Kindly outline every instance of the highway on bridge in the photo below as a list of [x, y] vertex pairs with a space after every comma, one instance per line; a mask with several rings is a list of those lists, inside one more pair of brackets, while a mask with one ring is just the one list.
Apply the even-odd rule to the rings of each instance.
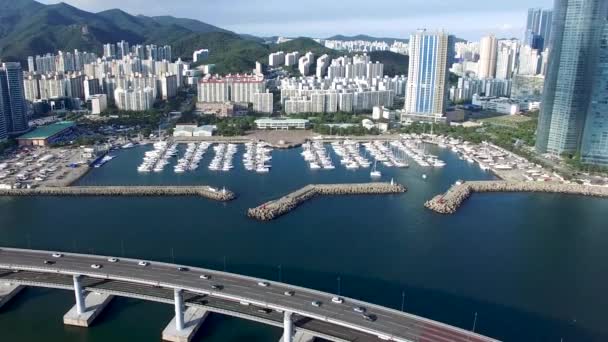
[[[343, 303], [332, 303], [334, 295], [287, 284], [206, 269], [149, 261], [147, 266], [140, 266], [140, 260], [122, 258], [109, 262], [110, 257], [67, 253], [55, 258], [53, 252], [0, 248], [0, 280], [32, 286], [73, 289], [72, 277], [79, 274], [83, 279], [83, 286], [86, 290], [173, 304], [173, 290], [179, 289], [184, 291], [184, 301], [187, 306], [201, 306], [211, 311], [253, 320], [276, 326], [283, 326], [283, 312], [293, 312], [292, 320], [296, 330], [300, 329], [316, 336], [338, 341], [373, 341], [386, 340], [408, 342], [412, 341], [429, 342], [488, 342], [497, 340], [424, 318], [353, 299], [343, 297]], [[375, 320], [365, 320], [363, 314], [354, 311], [355, 307], [363, 307]], [[315, 301], [321, 302], [319, 307], [311, 305]], [[99, 269], [91, 268], [93, 264], [101, 265]]]

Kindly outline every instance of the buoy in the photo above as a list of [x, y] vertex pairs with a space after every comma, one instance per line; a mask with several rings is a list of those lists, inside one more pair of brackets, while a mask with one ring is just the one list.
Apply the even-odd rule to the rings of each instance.
[[423, 174], [422, 177], [423, 179], [427, 179], [427, 175], [425, 174]]

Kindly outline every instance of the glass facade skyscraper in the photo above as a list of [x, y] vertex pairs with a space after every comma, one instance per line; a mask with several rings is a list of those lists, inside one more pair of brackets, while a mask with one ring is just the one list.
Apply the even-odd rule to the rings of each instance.
[[590, 104], [586, 119], [581, 148], [581, 159], [585, 163], [608, 166], [608, 24], [604, 24], [602, 36], [597, 44], [599, 48], [598, 59]]
[[[22, 133], [28, 130], [27, 113], [24, 91], [23, 75], [20, 63], [3, 63], [0, 69], [0, 115], [4, 120], [4, 125], [8, 134]], [[0, 121], [0, 126], [3, 124]]]
[[595, 78], [599, 49], [599, 43], [608, 11], [608, 0], [556, 0], [553, 15], [553, 23], [550, 46], [550, 55], [544, 89], [541, 110], [538, 124], [536, 148], [538, 152], [559, 155], [565, 153], [573, 154], [579, 151]]

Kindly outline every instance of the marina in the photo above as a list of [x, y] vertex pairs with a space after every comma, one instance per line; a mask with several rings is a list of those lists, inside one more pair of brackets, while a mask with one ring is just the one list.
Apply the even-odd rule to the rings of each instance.
[[398, 158], [397, 157], [392, 149], [390, 144], [382, 141], [371, 141], [363, 144], [367, 152], [378, 162], [382, 163], [383, 166], [388, 167], [406, 168], [410, 165], [406, 162], [404, 157]]
[[222, 171], [226, 172], [233, 169], [233, 159], [234, 155], [237, 151], [237, 145], [232, 143], [226, 144], [221, 143], [213, 147], [215, 155], [208, 168], [213, 171]]
[[309, 162], [309, 168], [313, 170], [323, 169], [324, 170], [331, 170], [336, 169], [332, 161], [327, 152], [325, 145], [321, 142], [314, 141], [316, 142], [308, 142], [303, 145], [303, 151], [301, 154], [305, 161]]
[[346, 140], [342, 142], [332, 142], [331, 144], [334, 151], [340, 158], [340, 162], [345, 168], [350, 170], [362, 168], [369, 168], [371, 164], [370, 160], [361, 154], [361, 148], [360, 143], [354, 141]]
[[270, 162], [272, 159], [271, 154], [272, 150], [267, 143], [261, 142], [249, 142], [244, 145], [246, 150], [243, 156], [243, 164], [246, 170], [251, 171], [259, 173], [268, 173], [271, 167]]
[[202, 142], [197, 144], [195, 143], [188, 143], [187, 148], [182, 158], [179, 159], [174, 167], [174, 173], [183, 173], [187, 171], [194, 171], [198, 169], [200, 161], [205, 153], [208, 149], [210, 145], [209, 143]]
[[[385, 304], [399, 311], [404, 291], [406, 310], [470, 330], [475, 311], [480, 312], [476, 331], [507, 341], [559, 341], [562, 336], [571, 341], [604, 341], [608, 333], [602, 309], [606, 304], [601, 290], [608, 285], [601, 261], [607, 259], [604, 215], [608, 201], [601, 198], [570, 195], [527, 193], [483, 194], [471, 196], [455, 215], [439, 215], [422, 205], [458, 181], [496, 180], [496, 175], [462, 159], [450, 149], [428, 144], [426, 151], [447, 162], [444, 168], [423, 168], [413, 164], [409, 169], [387, 168], [377, 163], [383, 179], [407, 185], [407, 194], [385, 195], [317, 196], [275, 220], [261, 221], [247, 217], [247, 210], [311, 184], [369, 183], [372, 166], [348, 171], [338, 166], [339, 160], [330, 145], [325, 145], [337, 168], [334, 172], [311, 171], [301, 155], [302, 148], [272, 151], [272, 172], [264, 176], [245, 169], [241, 159], [245, 149], [239, 147], [232, 172], [213, 172], [206, 167], [214, 156], [211, 146], [196, 171], [175, 175], [173, 167], [188, 145], [180, 144], [179, 154], [163, 172], [137, 173], [137, 167], [152, 144], [111, 152], [119, 157], [101, 168], [76, 168], [89, 171], [75, 186], [211, 186], [220, 191], [224, 187], [238, 194], [238, 200], [228, 203], [188, 196], [5, 196], [0, 198], [0, 236], [5, 245], [79, 252], [122, 256], [121, 243], [124, 239], [124, 256], [171, 262], [171, 247], [175, 248], [175, 262], [278, 280], [335, 293], [338, 275], [341, 279], [343, 295]], [[59, 318], [73, 303], [73, 295], [52, 291], [29, 289], [18, 296], [8, 315], [0, 315], [0, 325], [9, 340], [36, 341], [41, 333], [57, 340], [73, 342], [84, 340], [158, 340], [161, 328], [170, 320], [166, 307], [152, 303], [132, 303], [118, 297], [108, 308], [113, 319], [77, 335], [66, 332]], [[213, 342], [254, 340], [279, 341], [279, 330], [211, 314], [195, 339]], [[30, 333], [22, 317], [37, 318], [38, 332]], [[581, 284], [579, 280], [594, 286], [583, 287], [586, 295], [576, 295], [569, 290]], [[123, 325], [140, 327], [119, 335], [112, 332]], [[514, 288], [503, 286], [515, 276], [521, 286]], [[556, 254], [566, 262], [566, 267], [554, 267]], [[522, 329], [505, 329], [504, 321], [514, 322]], [[562, 251], [567, 248], [585, 252], [576, 256]], [[555, 298], [572, 298], [568, 303], [556, 305]], [[547, 221], [546, 211], [556, 212], [556, 219]], [[570, 224], [585, 217], [584, 227]], [[577, 326], [568, 322], [576, 313]], [[48, 222], [56, 222], [55, 229], [48, 229]], [[553, 286], [553, 279], [560, 279], [560, 286]], [[474, 264], [474, 272], [462, 274]], [[510, 257], [503, 257], [509, 251], [517, 251]], [[336, 252], [336, 245], [348, 246]], [[577, 264], [583, 263], [589, 267], [582, 269]]]
[[416, 164], [422, 167], [427, 167], [442, 168], [447, 164], [436, 156], [428, 153], [424, 149], [425, 147], [423, 142], [408, 135], [403, 135], [403, 140], [398, 140], [390, 142], [390, 145], [394, 147], [398, 150], [404, 153], [408, 156], [413, 159]]
[[137, 169], [139, 172], [146, 173], [153, 171], [157, 173], [162, 172], [169, 163], [169, 158], [177, 156], [177, 144], [164, 141], [158, 141], [153, 144], [154, 150], [146, 152], [142, 163]]

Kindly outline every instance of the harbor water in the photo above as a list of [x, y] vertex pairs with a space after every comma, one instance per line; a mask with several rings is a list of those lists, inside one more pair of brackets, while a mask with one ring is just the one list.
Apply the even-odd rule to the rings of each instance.
[[[226, 204], [199, 198], [49, 198], [0, 198], [0, 245], [113, 255], [180, 263], [257, 276], [341, 294], [406, 311], [471, 330], [477, 312], [476, 332], [507, 341], [607, 341], [608, 337], [604, 308], [608, 306], [608, 263], [608, 234], [606, 222], [608, 203], [605, 199], [539, 194], [475, 194], [454, 215], [442, 216], [424, 208], [423, 203], [460, 180], [487, 180], [495, 177], [447, 150], [430, 147], [447, 165], [441, 169], [423, 168], [410, 161], [410, 169], [378, 167], [383, 176], [378, 181], [395, 181], [408, 187], [406, 194], [374, 196], [320, 197], [273, 221], [262, 222], [246, 217], [247, 210], [311, 183], [357, 183], [370, 181], [370, 169], [346, 170], [328, 144], [327, 149], [336, 168], [332, 170], [311, 170], [298, 149], [273, 151], [270, 173], [247, 172], [242, 163], [243, 145], [234, 156], [234, 169], [228, 172], [208, 170], [213, 153], [208, 150], [196, 171], [175, 174], [176, 157], [159, 173], [140, 174], [136, 170], [149, 146], [120, 151], [116, 158], [82, 178], [78, 185], [209, 185], [234, 191], [239, 198]], [[62, 316], [73, 304], [73, 294], [62, 290], [28, 289], [0, 312], [0, 330], [5, 341], [157, 341], [173, 314], [172, 306], [120, 298], [112, 302], [93, 327], [82, 329], [62, 326]], [[278, 341], [282, 330], [234, 318], [211, 314], [196, 337], [196, 341]], [[185, 145], [179, 145], [180, 155], [186, 150]]]

